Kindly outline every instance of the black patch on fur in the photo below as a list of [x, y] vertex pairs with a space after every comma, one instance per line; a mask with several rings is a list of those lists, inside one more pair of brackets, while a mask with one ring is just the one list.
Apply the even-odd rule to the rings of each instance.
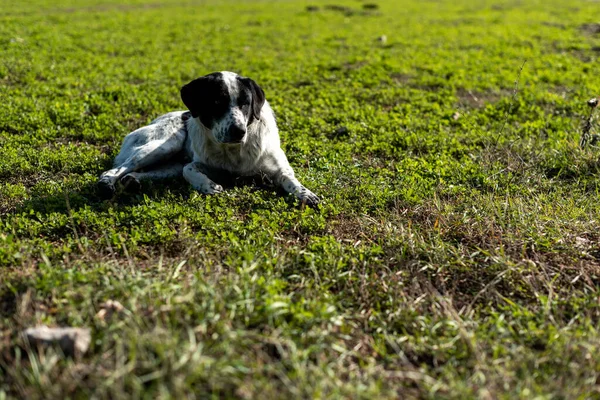
[[248, 116], [248, 126], [255, 120], [260, 120], [260, 112], [265, 102], [265, 96], [264, 92], [256, 82], [249, 78], [238, 76], [237, 78], [239, 85], [239, 93], [238, 104], [246, 116]]
[[211, 130], [215, 121], [222, 118], [229, 109], [230, 101], [230, 96], [228, 90], [221, 73], [216, 72], [194, 80], [182, 87], [180, 92], [182, 100], [190, 111], [193, 117], [199, 117], [201, 123]]

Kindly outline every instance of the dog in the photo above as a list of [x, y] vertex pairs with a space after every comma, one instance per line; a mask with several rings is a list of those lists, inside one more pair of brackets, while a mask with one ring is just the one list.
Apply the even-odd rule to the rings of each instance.
[[251, 176], [263, 176], [288, 193], [292, 194], [304, 204], [315, 208], [321, 200], [298, 181], [280, 145], [279, 133], [274, 114], [260, 86], [254, 80], [226, 71], [209, 74], [194, 80], [182, 87], [180, 91], [181, 99], [189, 111], [176, 111], [161, 116], [146, 126], [129, 133], [125, 138], [119, 153], [114, 160], [114, 167], [101, 175], [98, 182], [99, 189], [105, 197], [113, 196], [118, 181], [125, 185], [139, 185], [141, 180], [163, 180], [182, 176], [195, 190], [207, 195], [221, 193], [224, 189], [216, 180], [224, 176], [244, 177]]

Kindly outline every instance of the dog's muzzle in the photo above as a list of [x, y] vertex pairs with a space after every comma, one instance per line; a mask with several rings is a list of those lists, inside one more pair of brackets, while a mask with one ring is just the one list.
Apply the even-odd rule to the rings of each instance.
[[244, 137], [246, 133], [246, 128], [244, 127], [240, 127], [236, 125], [233, 125], [229, 127], [228, 132], [228, 143], [237, 143], [241, 142]]

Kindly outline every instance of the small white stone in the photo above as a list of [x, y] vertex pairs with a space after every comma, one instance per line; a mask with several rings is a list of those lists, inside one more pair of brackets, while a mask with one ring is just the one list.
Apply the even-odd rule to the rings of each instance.
[[52, 328], [45, 326], [40, 326], [26, 329], [23, 334], [26, 341], [33, 347], [38, 347], [58, 345], [62, 350], [64, 354], [68, 356], [83, 355], [89, 348], [91, 341], [91, 334], [90, 329], [86, 328], [62, 327]]

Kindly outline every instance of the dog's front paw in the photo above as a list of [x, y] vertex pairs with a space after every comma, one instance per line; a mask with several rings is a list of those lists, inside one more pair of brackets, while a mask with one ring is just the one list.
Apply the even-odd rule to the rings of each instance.
[[224, 190], [222, 186], [213, 182], [212, 182], [205, 184], [200, 187], [199, 190], [202, 194], [206, 194], [208, 195], [222, 193]]
[[296, 197], [304, 204], [310, 207], [315, 208], [319, 205], [320, 201], [321, 201], [319, 197], [309, 190], [304, 187], [303, 187], [296, 192]]

